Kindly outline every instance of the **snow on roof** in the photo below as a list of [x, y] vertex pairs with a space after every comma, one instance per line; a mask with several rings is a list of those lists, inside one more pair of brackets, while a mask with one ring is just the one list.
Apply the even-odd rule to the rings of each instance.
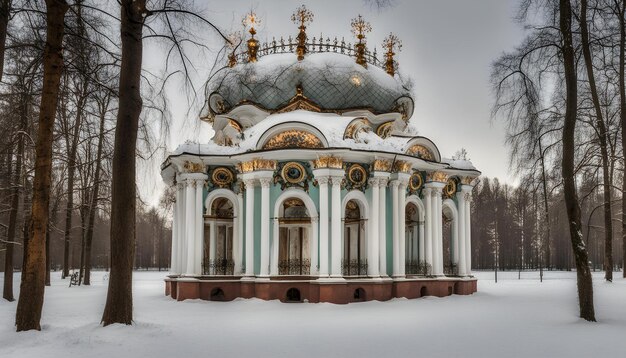
[[380, 113], [391, 112], [396, 105], [396, 100], [401, 97], [411, 97], [411, 90], [398, 76], [392, 77], [382, 69], [375, 66], [364, 67], [355, 63], [354, 58], [340, 53], [319, 53], [307, 54], [301, 62], [293, 53], [265, 55], [254, 63], [242, 63], [230, 68], [226, 68], [211, 80], [210, 89], [222, 95], [231, 108], [245, 101], [256, 103], [267, 109], [277, 109], [287, 104], [295, 94], [296, 86], [301, 85], [305, 96], [324, 109], [371, 108]]
[[447, 164], [451, 166], [453, 168], [465, 170], [477, 170], [474, 166], [471, 161], [467, 160], [463, 160], [447, 158], [442, 158], [442, 162]]
[[396, 153], [405, 153], [407, 144], [412, 137], [397, 137], [391, 136], [384, 139], [372, 132], [360, 134], [359, 141], [350, 138], [344, 139], [344, 132], [349, 123], [358, 117], [345, 116], [329, 113], [318, 113], [300, 110], [290, 112], [271, 115], [254, 126], [247, 129], [243, 132], [245, 138], [236, 146], [220, 146], [212, 141], [205, 144], [201, 144], [188, 142], [180, 146], [170, 154], [175, 155], [186, 153], [204, 155], [228, 155], [244, 153], [256, 149], [260, 138], [267, 131], [273, 127], [284, 123], [297, 122], [314, 127], [324, 135], [329, 147], [336, 148], [346, 148], [362, 150], [372, 150]]

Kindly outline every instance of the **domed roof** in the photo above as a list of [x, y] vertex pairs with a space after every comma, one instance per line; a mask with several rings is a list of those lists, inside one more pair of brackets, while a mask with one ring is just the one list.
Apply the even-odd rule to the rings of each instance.
[[299, 62], [297, 56], [291, 53], [280, 53], [263, 56], [256, 62], [242, 63], [222, 69], [210, 82], [209, 108], [212, 114], [222, 114], [241, 104], [253, 104], [271, 112], [279, 111], [289, 105], [298, 93], [312, 105], [322, 111], [344, 111], [356, 109], [368, 109], [374, 113], [401, 112], [407, 120], [413, 113], [413, 101], [411, 97], [411, 89], [397, 76], [391, 76], [378, 66], [370, 65], [366, 68], [356, 63], [354, 58], [340, 53], [310, 53]]

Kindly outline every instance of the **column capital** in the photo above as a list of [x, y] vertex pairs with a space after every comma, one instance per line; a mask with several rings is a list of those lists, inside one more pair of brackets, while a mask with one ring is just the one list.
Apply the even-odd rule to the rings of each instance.
[[344, 177], [342, 176], [332, 176], [331, 178], [330, 176], [330, 181], [333, 186], [341, 185], [343, 181]]
[[259, 178], [260, 183], [262, 188], [269, 188], [270, 185], [272, 181], [272, 178], [264, 177], [263, 178]]
[[316, 177], [315, 180], [316, 180], [318, 184], [323, 185], [327, 185], [329, 183], [330, 179], [328, 176], [319, 176], [321, 177]]
[[369, 178], [368, 182], [370, 185], [370, 186], [378, 188], [380, 184], [380, 179], [378, 178], [372, 177], [374, 178]]
[[244, 185], [245, 183], [246, 188], [254, 188], [256, 184], [256, 180], [254, 179], [243, 179]]
[[392, 188], [398, 188], [398, 187], [400, 183], [398, 180], [391, 180], [390, 183], [389, 183]]
[[319, 217], [317, 216], [313, 217], [310, 218], [311, 222], [315, 224], [319, 222]]

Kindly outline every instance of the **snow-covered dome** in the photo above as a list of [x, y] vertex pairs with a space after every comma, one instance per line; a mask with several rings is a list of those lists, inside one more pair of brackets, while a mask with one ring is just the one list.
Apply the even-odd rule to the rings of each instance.
[[271, 112], [279, 110], [287, 106], [300, 88], [303, 96], [322, 111], [343, 111], [355, 109], [367, 109], [376, 114], [394, 112], [402, 110], [405, 117], [411, 117], [413, 109], [410, 87], [400, 79], [399, 75], [391, 76], [381, 68], [371, 65], [366, 68], [356, 63], [354, 58], [340, 53], [309, 53], [303, 60], [299, 61], [295, 55], [290, 53], [280, 53], [263, 56], [256, 62], [240, 63], [232, 67], [226, 67], [211, 80], [209, 86], [211, 93], [209, 100], [210, 111], [214, 114], [224, 113], [241, 104], [253, 104], [260, 108]]

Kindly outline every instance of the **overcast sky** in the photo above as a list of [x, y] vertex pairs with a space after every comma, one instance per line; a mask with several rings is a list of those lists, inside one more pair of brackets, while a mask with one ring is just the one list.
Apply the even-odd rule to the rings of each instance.
[[[490, 65], [502, 52], [511, 49], [520, 42], [524, 31], [513, 19], [519, 0], [392, 0], [393, 6], [380, 11], [363, 0], [311, 0], [307, 1], [277, 0], [250, 1], [246, 0], [224, 1], [196, 1], [198, 7], [206, 10], [205, 15], [224, 31], [240, 30], [240, 21], [244, 14], [252, 8], [261, 18], [262, 24], [258, 30], [260, 40], [297, 34], [297, 27], [289, 20], [293, 10], [303, 3], [314, 12], [314, 21], [306, 29], [310, 37], [323, 33], [325, 37], [343, 36], [353, 42], [349, 24], [352, 18], [361, 13], [372, 26], [372, 32], [367, 35], [368, 47], [377, 46], [380, 54], [380, 45], [387, 34], [393, 32], [401, 38], [403, 46], [398, 58], [400, 72], [414, 81], [415, 112], [411, 120], [421, 134], [434, 141], [444, 157], [449, 157], [462, 147], [466, 149], [472, 162], [487, 177], [497, 177], [502, 181], [514, 183], [516, 179], [509, 175], [508, 150], [504, 144], [505, 134], [504, 123], [498, 120], [492, 121], [490, 115], [493, 98], [489, 83]], [[206, 124], [196, 127], [197, 111], [193, 111], [187, 116], [188, 107], [186, 99], [178, 98], [179, 89], [169, 90], [174, 99], [172, 109], [174, 119], [168, 145], [170, 150], [187, 140], [207, 142], [211, 135], [210, 126]], [[149, 66], [161, 62], [162, 46], [147, 46], [144, 61]], [[146, 179], [157, 183], [146, 185], [143, 191], [149, 202], [156, 203], [155, 195], [150, 192], [161, 187], [158, 176]], [[198, 65], [198, 76], [211, 67], [212, 58], [205, 58]], [[218, 36], [204, 28], [209, 43]]]

